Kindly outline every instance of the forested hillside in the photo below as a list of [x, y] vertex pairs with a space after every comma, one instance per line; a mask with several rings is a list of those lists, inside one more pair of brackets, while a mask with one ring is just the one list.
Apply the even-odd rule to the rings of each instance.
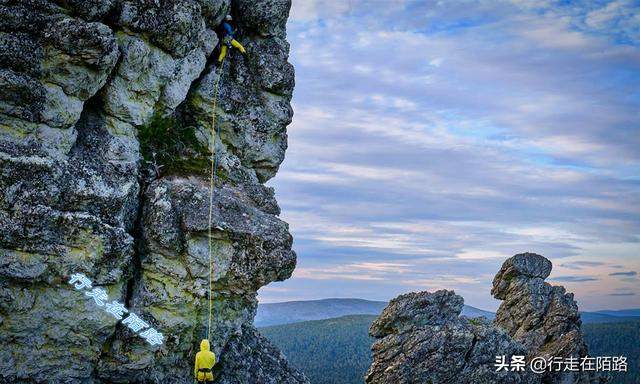
[[286, 356], [291, 364], [304, 372], [312, 383], [363, 383], [364, 374], [371, 363], [370, 347], [374, 340], [368, 336], [368, 329], [371, 323], [377, 317], [372, 315], [351, 315], [338, 318], [312, 321], [260, 328], [261, 333], [279, 347]]
[[[353, 315], [338, 318], [290, 324], [261, 328], [260, 332], [280, 348], [294, 366], [304, 372], [313, 384], [362, 384], [364, 374], [371, 363], [370, 347], [374, 340], [368, 336], [369, 325], [377, 316], [365, 315]], [[640, 383], [640, 319], [630, 321], [611, 323], [589, 323], [582, 326], [591, 356], [627, 356], [630, 370], [625, 374], [616, 374], [611, 384], [623, 384]]]
[[590, 354], [594, 356], [626, 356], [628, 359], [628, 372], [615, 374], [612, 383], [617, 384], [635, 384], [640, 383], [640, 320], [635, 320], [619, 323], [613, 323], [587, 324], [583, 325], [583, 331], [589, 347]]

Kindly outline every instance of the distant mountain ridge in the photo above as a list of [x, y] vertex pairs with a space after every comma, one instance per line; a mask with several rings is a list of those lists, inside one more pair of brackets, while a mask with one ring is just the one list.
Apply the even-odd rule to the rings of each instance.
[[640, 319], [639, 315], [612, 315], [607, 312], [603, 311], [604, 312], [580, 312], [581, 317], [583, 324], [598, 323], [612, 323], [621, 322]]
[[[257, 327], [296, 323], [305, 321], [329, 319], [350, 315], [379, 315], [388, 303], [383, 301], [372, 301], [363, 299], [349, 298], [330, 298], [326, 299], [303, 301], [294, 301], [275, 303], [269, 303], [259, 304], [254, 322]], [[494, 312], [485, 311], [471, 306], [465, 305], [463, 309], [462, 314], [469, 317], [475, 317], [484, 316], [492, 320], [495, 316]]]
[[361, 299], [343, 298], [331, 298], [326, 299], [303, 301], [292, 301], [276, 303], [271, 303], [259, 304], [254, 322], [257, 327], [296, 323], [304, 321], [328, 319], [357, 314], [362, 315], [379, 315], [386, 306], [388, 302], [378, 301], [372, 301]]
[[[353, 298], [329, 298], [316, 300], [279, 302], [280, 303], [263, 303], [259, 304], [254, 322], [256, 327], [260, 327], [296, 323], [305, 321], [320, 320], [352, 315], [379, 315], [388, 303], [383, 301], [375, 301]], [[605, 310], [593, 312], [581, 312], [582, 323], [604, 323], [619, 322], [637, 319], [640, 315], [640, 308], [635, 309], [615, 310]], [[484, 316], [490, 319], [495, 319], [495, 313], [471, 306], [465, 305], [461, 314], [470, 317], [477, 317]]]
[[634, 309], [613, 310], [603, 310], [597, 311], [594, 313], [597, 313], [604, 314], [612, 316], [640, 316], [640, 308], [632, 308]]

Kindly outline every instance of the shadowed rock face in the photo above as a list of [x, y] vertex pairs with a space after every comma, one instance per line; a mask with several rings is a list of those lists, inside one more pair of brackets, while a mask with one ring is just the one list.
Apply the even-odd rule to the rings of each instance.
[[469, 320], [460, 314], [464, 299], [450, 291], [425, 292], [404, 294], [393, 300], [371, 326], [370, 334], [377, 339], [372, 348], [374, 361], [364, 379], [368, 383], [466, 383], [472, 384], [507, 383], [591, 384], [607, 382], [602, 378], [588, 372], [564, 372], [536, 375], [530, 372], [497, 372], [494, 364], [496, 356], [526, 355], [528, 361], [534, 357], [582, 357], [587, 355], [587, 349], [580, 331], [580, 316], [572, 294], [566, 294], [564, 287], [552, 286], [543, 281], [551, 273], [552, 263], [540, 255], [526, 253], [514, 256], [505, 262], [493, 281], [492, 294], [503, 302], [498, 311], [494, 324], [483, 318]]
[[[290, 3], [286, 0], [242, 1], [216, 0], [0, 0], [0, 279], [0, 383], [110, 383], [114, 382], [191, 383], [193, 358], [206, 327], [208, 311], [208, 147], [219, 153], [221, 178], [213, 201], [214, 305], [211, 347], [221, 358], [216, 370], [217, 383], [232, 383], [248, 377], [255, 383], [303, 383], [307, 380], [288, 366], [286, 359], [253, 329], [257, 289], [270, 282], [288, 278], [296, 265], [287, 224], [278, 219], [279, 209], [272, 190], [263, 183], [275, 175], [286, 149], [286, 127], [292, 116], [290, 101], [294, 83], [293, 67], [289, 64], [285, 28]], [[186, 143], [205, 151], [186, 148], [191, 166], [148, 179], [142, 175], [140, 134], [155, 120], [168, 118], [194, 132], [195, 142]], [[71, 273], [83, 272], [112, 299], [123, 303], [166, 337], [163, 345], [153, 347], [67, 283]], [[239, 38], [249, 52], [246, 58], [233, 51], [223, 68], [217, 112], [220, 136], [212, 143], [210, 131], [213, 89], [218, 73], [211, 64], [218, 39], [214, 31], [228, 12], [233, 13], [241, 28]]]

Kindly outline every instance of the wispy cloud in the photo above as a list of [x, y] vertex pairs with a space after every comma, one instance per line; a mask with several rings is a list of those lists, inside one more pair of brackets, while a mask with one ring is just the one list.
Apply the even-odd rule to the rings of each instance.
[[618, 272], [610, 273], [609, 276], [626, 276], [624, 277], [636, 276], [638, 272], [634, 271], [628, 271], [626, 272]]
[[371, 281], [376, 280], [384, 280], [392, 276], [408, 273], [410, 265], [408, 264], [381, 262], [363, 262], [361, 263], [354, 263], [340, 266], [317, 268], [297, 268], [294, 273], [296, 278], [316, 280], [329, 280], [339, 278], [339, 279]]
[[568, 275], [570, 276], [561, 276], [551, 277], [548, 279], [552, 281], [565, 282], [582, 282], [595, 281], [599, 280], [595, 277], [591, 276], [574, 276]]
[[585, 268], [598, 267], [605, 265], [606, 265], [606, 263], [601, 261], [587, 261], [577, 260], [579, 261], [575, 261], [566, 263], [562, 263], [560, 266], [564, 268], [571, 269], [580, 270]]
[[[563, 280], [586, 308], [629, 305], [629, 298], [616, 301], [596, 285], [619, 286], [638, 293], [639, 286], [608, 273], [640, 269], [640, 115], [640, 50], [638, 38], [638, 3], [616, 0], [604, 3], [515, 1], [468, 2], [351, 0], [343, 2], [294, 1], [288, 30], [292, 61], [296, 67], [295, 116], [289, 131], [289, 148], [280, 172], [273, 181], [283, 218], [290, 223], [299, 259], [299, 271], [285, 285], [305, 298], [346, 295], [385, 300], [404, 291], [437, 286], [458, 289], [472, 305], [490, 308], [497, 304], [489, 296], [491, 280], [503, 260], [519, 251], [535, 251], [551, 258], [561, 279], [578, 270], [582, 276]], [[378, 271], [361, 267], [367, 263], [409, 264], [408, 270]], [[265, 300], [277, 297], [277, 292], [264, 293]]]

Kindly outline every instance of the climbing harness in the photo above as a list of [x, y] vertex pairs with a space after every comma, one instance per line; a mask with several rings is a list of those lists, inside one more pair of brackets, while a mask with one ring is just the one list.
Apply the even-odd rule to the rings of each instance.
[[210, 170], [209, 191], [209, 205], [208, 228], [208, 242], [209, 264], [209, 289], [208, 293], [209, 299], [209, 304], [208, 323], [206, 335], [206, 339], [210, 341], [211, 326], [213, 314], [213, 297], [212, 293], [214, 268], [213, 261], [212, 236], [213, 205], [214, 191], [217, 185], [218, 152], [216, 149], [216, 140], [220, 135], [220, 129], [216, 125], [216, 112], [218, 95], [220, 83], [224, 69], [225, 58], [224, 57], [218, 70], [219, 72], [215, 82], [213, 99], [212, 104], [211, 135], [211, 154], [210, 160], [211, 166]]

